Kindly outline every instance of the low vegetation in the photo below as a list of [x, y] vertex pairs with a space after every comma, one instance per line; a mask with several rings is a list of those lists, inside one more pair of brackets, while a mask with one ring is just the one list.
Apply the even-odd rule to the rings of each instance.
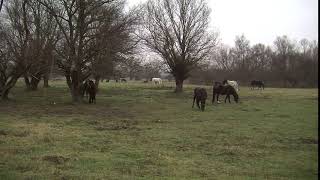
[[101, 83], [96, 104], [72, 104], [72, 98], [64, 81], [50, 82], [51, 88], [36, 91], [27, 91], [21, 82], [12, 90], [11, 101], [0, 102], [0, 179], [251, 179], [318, 179], [318, 98], [317, 89], [297, 89], [267, 88], [263, 91], [240, 87], [240, 102], [228, 104], [211, 104], [212, 88], [207, 85], [208, 97], [206, 109], [203, 113], [198, 108], [191, 109], [194, 85], [186, 85], [183, 94], [173, 94], [174, 84], [165, 83], [165, 86], [157, 87], [148, 83]]

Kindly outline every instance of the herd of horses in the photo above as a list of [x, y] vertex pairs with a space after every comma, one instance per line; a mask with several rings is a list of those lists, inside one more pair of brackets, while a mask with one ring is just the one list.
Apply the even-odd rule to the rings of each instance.
[[[234, 101], [238, 104], [239, 98], [238, 92], [240, 91], [239, 88], [237, 81], [225, 80], [221, 83], [222, 82], [215, 82], [213, 86], [213, 92], [212, 103], [214, 103], [216, 98], [218, 104], [219, 102], [220, 104], [219, 97], [221, 95], [226, 95], [224, 102], [226, 103], [227, 99], [231, 104], [230, 97], [231, 94], [234, 98]], [[97, 89], [95, 84], [93, 80], [87, 79], [81, 86], [81, 93], [83, 97], [86, 96], [89, 100], [89, 104], [94, 103], [96, 103], [96, 95]], [[205, 88], [200, 88], [198, 87], [194, 89], [193, 103], [192, 106], [193, 109], [195, 101], [198, 108], [204, 111], [205, 107], [205, 102], [207, 98], [207, 92]], [[251, 89], [255, 89], [256, 87], [259, 89], [264, 89], [264, 82], [259, 80], [254, 80], [252, 81], [251, 82]], [[152, 78], [151, 81], [155, 84], [162, 84], [162, 82], [161, 78]], [[119, 81], [126, 82], [124, 78]]]
[[[239, 98], [238, 92], [240, 91], [239, 88], [237, 81], [225, 80], [221, 83], [222, 82], [215, 82], [213, 86], [213, 91], [212, 104], [214, 103], [216, 98], [218, 103], [220, 103], [219, 99], [219, 95], [226, 95], [224, 102], [226, 103], [227, 99], [231, 104], [230, 97], [231, 94], [234, 98], [234, 101], [238, 104]], [[207, 93], [205, 88], [200, 88], [198, 87], [194, 89], [194, 93], [193, 100], [192, 109], [194, 106], [195, 100], [196, 102], [197, 107], [203, 111], [205, 110], [205, 104], [207, 97]], [[250, 86], [251, 84], [251, 89], [255, 89], [256, 87], [259, 89], [264, 89], [264, 82], [259, 80], [252, 80]]]
[[[97, 89], [95, 84], [93, 80], [89, 79], [88, 79], [81, 85], [81, 89], [80, 87], [82, 97], [87, 97], [88, 100], [89, 98], [89, 104], [94, 103], [95, 105], [96, 101], [96, 95]], [[155, 84], [162, 84], [162, 79], [160, 78], [152, 78], [151, 81]], [[118, 78], [120, 79], [116, 79], [115, 82], [126, 82], [128, 81], [124, 78]], [[107, 79], [106, 82], [108, 82], [111, 80]]]
[[[160, 78], [152, 78], [149, 80], [155, 84], [162, 84], [162, 79]], [[118, 82], [122, 82], [126, 83], [128, 81], [124, 78], [121, 78], [113, 80], [118, 83]], [[150, 81], [146, 80], [144, 81], [143, 82], [143, 83], [147, 83]], [[109, 78], [108, 80], [107, 78], [106, 82], [110, 82]]]

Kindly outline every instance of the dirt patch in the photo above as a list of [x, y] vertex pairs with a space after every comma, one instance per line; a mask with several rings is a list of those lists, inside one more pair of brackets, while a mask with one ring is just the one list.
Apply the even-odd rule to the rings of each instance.
[[317, 139], [307, 138], [300, 138], [299, 141], [304, 144], [318, 144], [318, 140]]
[[15, 168], [16, 170], [22, 173], [29, 172], [27, 171], [32, 171], [32, 167], [31, 167], [27, 164], [18, 164]]
[[28, 137], [26, 136], [30, 135], [30, 131], [24, 130], [22, 131], [17, 131], [12, 134], [16, 137]]
[[254, 108], [253, 111], [260, 111], [262, 110], [258, 108]]
[[128, 129], [130, 128], [126, 125], [112, 125], [110, 126], [97, 126], [95, 129], [99, 131], [110, 130], [123, 130]]
[[277, 117], [282, 118], [287, 118], [292, 117], [290, 115], [282, 114], [278, 115], [276, 115]]
[[0, 131], [0, 135], [4, 135], [4, 136], [8, 135], [8, 132], [4, 130], [1, 129]]
[[99, 131], [110, 130], [118, 130], [135, 129], [139, 129], [135, 127], [138, 123], [137, 121], [133, 120], [120, 120], [122, 121], [114, 122], [113, 122], [106, 124], [101, 123], [96, 125], [95, 128], [95, 129]]
[[62, 164], [68, 161], [70, 158], [65, 157], [61, 156], [53, 155], [46, 155], [48, 156], [44, 156], [42, 159], [42, 160], [50, 162], [56, 164]]

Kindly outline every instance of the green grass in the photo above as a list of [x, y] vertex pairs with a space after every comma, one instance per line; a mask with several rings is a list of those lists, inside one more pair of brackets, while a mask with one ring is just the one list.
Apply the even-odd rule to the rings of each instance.
[[267, 88], [263, 91], [251, 90], [246, 87], [240, 87], [240, 103], [211, 105], [211, 87], [206, 87], [209, 95], [205, 112], [201, 112], [196, 108], [192, 109], [192, 91], [195, 86], [185, 84], [184, 93], [177, 95], [173, 93], [174, 84], [167, 84], [163, 87], [156, 87], [150, 84], [136, 83], [119, 84], [111, 83], [102, 83], [100, 91], [97, 96], [97, 104], [72, 104], [65, 82], [53, 82], [52, 87], [46, 90], [41, 88], [36, 92], [25, 92], [22, 84], [18, 84], [11, 94], [12, 101], [0, 103], [0, 179], [147, 179], [305, 179], [318, 179], [318, 96], [317, 89], [291, 89]]

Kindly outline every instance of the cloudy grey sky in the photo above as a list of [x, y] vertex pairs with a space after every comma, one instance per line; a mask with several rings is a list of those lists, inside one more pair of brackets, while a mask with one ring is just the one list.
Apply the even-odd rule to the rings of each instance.
[[[272, 45], [277, 35], [278, 36], [286, 35], [292, 39], [299, 40], [306, 37], [309, 40], [318, 40], [318, 0], [207, 0], [209, 6], [212, 10], [211, 17], [211, 27], [213, 27], [219, 31], [221, 40], [224, 43], [232, 46], [234, 43], [235, 36], [243, 34], [249, 39], [251, 44], [259, 43], [260, 42], [265, 44]], [[145, 0], [127, 0], [128, 6], [130, 7], [136, 4], [147, 1]]]

